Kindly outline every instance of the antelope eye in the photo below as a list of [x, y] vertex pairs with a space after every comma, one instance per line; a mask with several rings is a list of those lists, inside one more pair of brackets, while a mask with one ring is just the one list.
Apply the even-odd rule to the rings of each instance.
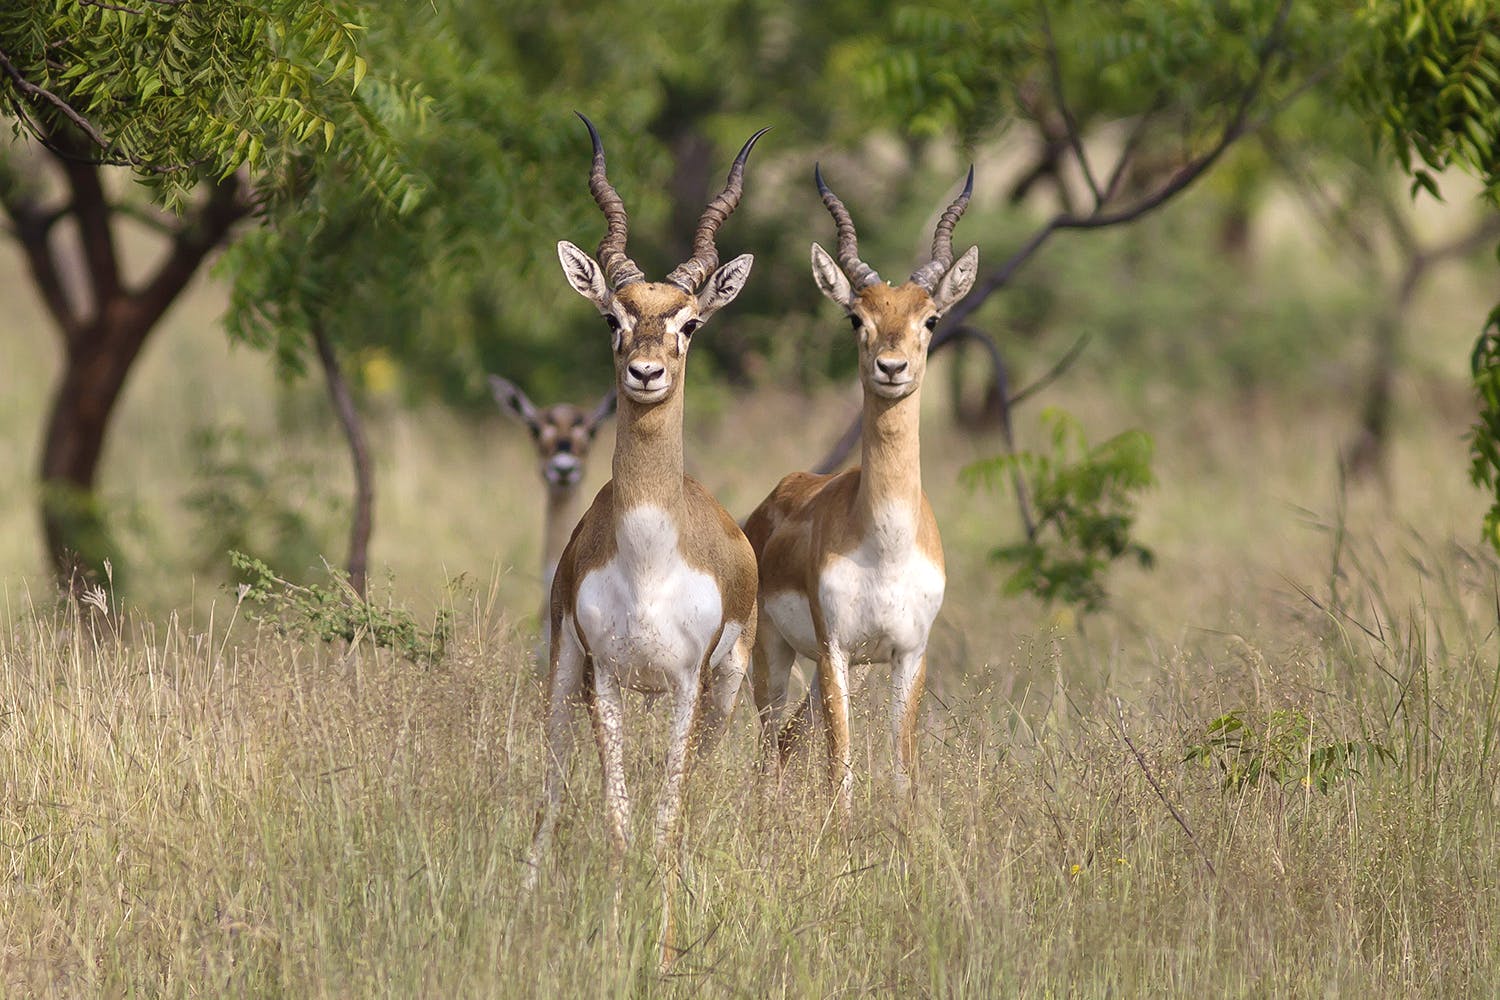
[[605, 322], [612, 331], [618, 331], [620, 328], [620, 323], [616, 316], [610, 313], [606, 313], [604, 316]]
[[928, 318], [925, 323], [926, 328], [930, 331], [935, 330], [935, 328], [938, 323], [938, 317], [935, 315]]
[[690, 337], [701, 325], [699, 319], [690, 319], [683, 325], [682, 330], [683, 335]]
[[857, 332], [862, 327], [862, 321], [859, 316], [850, 314], [849, 319], [851, 324], [851, 328]]

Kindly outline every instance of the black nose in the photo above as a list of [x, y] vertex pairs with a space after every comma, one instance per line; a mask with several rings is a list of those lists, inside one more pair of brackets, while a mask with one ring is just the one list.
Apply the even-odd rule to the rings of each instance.
[[627, 366], [629, 373], [643, 385], [648, 385], [654, 380], [662, 375], [664, 371], [664, 366], [655, 364], [633, 363]]
[[894, 360], [882, 358], [876, 358], [876, 366], [885, 374], [889, 377], [894, 377], [907, 369], [909, 363], [905, 360]]

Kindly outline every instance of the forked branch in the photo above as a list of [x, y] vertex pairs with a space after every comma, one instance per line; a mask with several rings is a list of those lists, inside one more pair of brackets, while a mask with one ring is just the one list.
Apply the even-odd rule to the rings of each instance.
[[[1009, 258], [978, 281], [970, 294], [950, 310], [940, 323], [929, 348], [929, 355], [960, 338], [968, 318], [1012, 279], [1014, 275], [1057, 231], [1099, 229], [1133, 222], [1162, 206], [1189, 188], [1211, 168], [1236, 141], [1253, 132], [1305, 91], [1305, 84], [1261, 118], [1251, 118], [1251, 112], [1262, 93], [1271, 70], [1282, 49], [1284, 27], [1291, 11], [1291, 0], [1282, 0], [1266, 35], [1258, 49], [1256, 66], [1212, 146], [1187, 162], [1155, 190], [1131, 204], [1118, 208], [1110, 207], [1143, 140], [1148, 124], [1160, 106], [1160, 101], [1139, 117], [1101, 189], [1087, 160], [1077, 124], [1068, 108], [1062, 89], [1060, 66], [1044, 1], [1041, 8], [1055, 96], [1068, 130], [1068, 144], [1085, 174], [1094, 197], [1093, 209], [1083, 215], [1069, 210], [1060, 211], [1033, 233]], [[828, 473], [845, 462], [859, 436], [858, 416], [814, 470]]]

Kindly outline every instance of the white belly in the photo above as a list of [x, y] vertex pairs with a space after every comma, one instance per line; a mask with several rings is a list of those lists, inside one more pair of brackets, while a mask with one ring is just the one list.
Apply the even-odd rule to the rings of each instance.
[[[915, 544], [916, 522], [905, 512], [893, 509], [877, 520], [877, 530], [851, 553], [830, 558], [819, 579], [817, 596], [829, 645], [854, 662], [885, 662], [900, 653], [923, 650], [944, 597], [945, 572]], [[765, 612], [776, 629], [801, 656], [816, 660], [820, 653], [807, 596], [795, 591], [785, 591], [763, 596]]]
[[722, 599], [718, 585], [711, 575], [686, 565], [679, 550], [676, 524], [659, 507], [636, 508], [625, 515], [617, 536], [618, 551], [610, 563], [586, 573], [578, 588], [576, 626], [586, 648], [593, 654], [596, 669], [609, 669], [624, 687], [643, 692], [663, 692], [692, 683], [723, 623], [723, 634], [709, 658], [711, 663], [719, 660], [739, 636], [744, 623], [724, 623]]

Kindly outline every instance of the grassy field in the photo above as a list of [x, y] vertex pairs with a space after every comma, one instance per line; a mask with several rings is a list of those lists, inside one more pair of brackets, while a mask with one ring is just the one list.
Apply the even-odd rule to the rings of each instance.
[[[949, 595], [935, 637], [918, 806], [904, 818], [889, 803], [881, 671], [859, 702], [855, 821], [847, 834], [829, 821], [819, 783], [800, 779], [774, 808], [757, 794], [748, 712], [688, 783], [686, 953], [666, 978], [654, 971], [658, 903], [647, 830], [659, 767], [660, 721], [632, 701], [631, 785], [643, 822], [617, 897], [598, 809], [597, 763], [585, 742], [555, 863], [535, 897], [520, 896], [521, 862], [540, 791], [539, 683], [528, 661], [540, 511], [528, 445], [514, 426], [370, 400], [380, 479], [376, 600], [455, 613], [455, 639], [439, 664], [413, 664], [367, 644], [332, 648], [258, 627], [221, 582], [211, 528], [184, 502], [202, 476], [194, 429], [235, 427], [273, 477], [261, 499], [303, 517], [335, 550], [347, 469], [315, 390], [278, 388], [258, 355], [227, 349], [212, 323], [218, 292], [201, 288], [151, 349], [112, 439], [104, 486], [120, 518], [129, 588], [103, 598], [113, 613], [54, 609], [42, 573], [26, 476], [0, 484], [0, 992], [7, 996], [941, 995], [946, 996], [1480, 996], [1500, 994], [1500, 839], [1496, 838], [1497, 560], [1477, 542], [1481, 500], [1464, 481], [1464, 353], [1487, 290], [1462, 275], [1429, 290], [1412, 334], [1388, 497], [1365, 485], [1341, 489], [1334, 456], [1353, 425], [1348, 370], [1331, 371], [1324, 392], [1184, 394], [1165, 384], [1125, 390], [1097, 371], [1078, 371], [1047, 394], [1098, 436], [1132, 425], [1156, 435], [1158, 486], [1143, 499], [1139, 537], [1157, 551], [1157, 568], [1118, 572], [1110, 611], [1085, 620], [1011, 596], [984, 553], [1017, 531], [1009, 498], [960, 489], [956, 471], [999, 443], [947, 430], [940, 392], [931, 393], [923, 463], [950, 559]], [[698, 383], [689, 390], [689, 464], [738, 514], [749, 510], [779, 473], [808, 463], [837, 432], [853, 401], [833, 391], [808, 399], [769, 387], [743, 399]], [[51, 346], [41, 333], [11, 341], [15, 366], [0, 398], [0, 456], [11, 469], [31, 469]], [[1214, 720], [1233, 711], [1269, 740], [1217, 760], [1265, 769], [1261, 781], [1227, 789], [1218, 766], [1183, 762]], [[42, 330], [31, 303], [15, 296], [14, 328]], [[1355, 774], [1339, 771], [1337, 749], [1362, 749]]]

